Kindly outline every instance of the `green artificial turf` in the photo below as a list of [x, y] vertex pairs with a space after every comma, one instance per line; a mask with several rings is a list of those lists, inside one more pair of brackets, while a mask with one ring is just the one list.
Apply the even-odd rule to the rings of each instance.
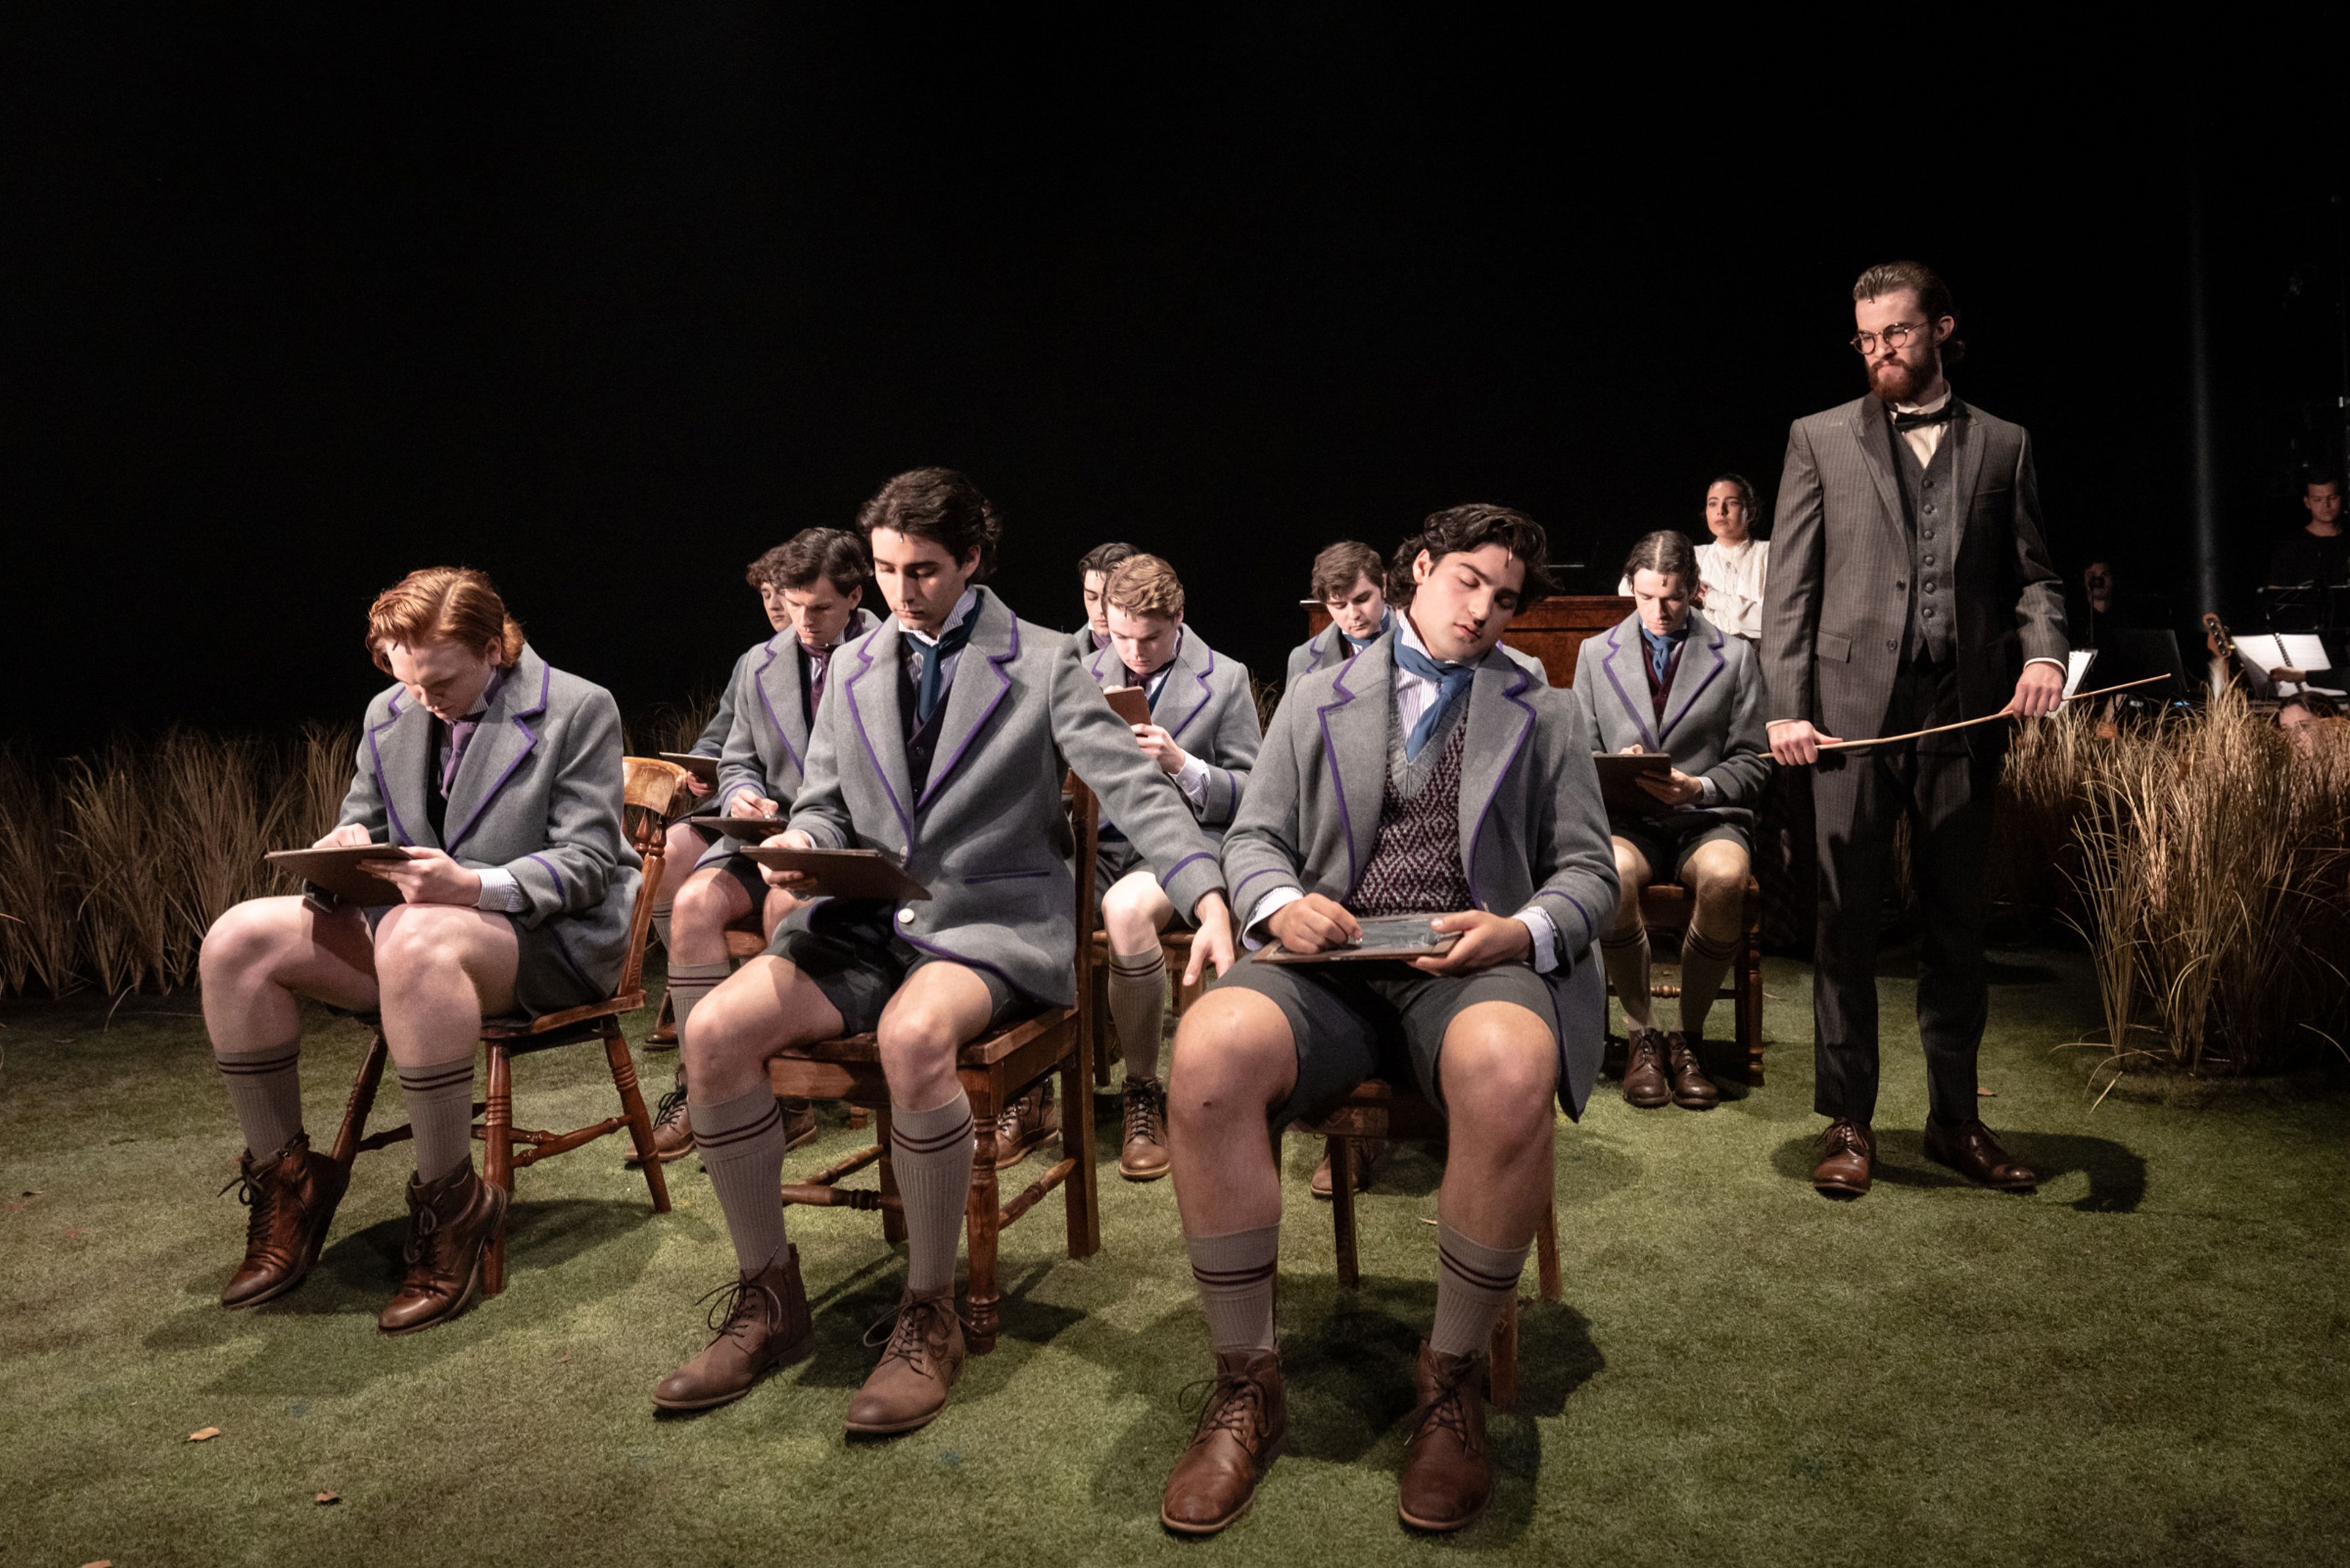
[[[1526, 1310], [1521, 1407], [1492, 1418], [1499, 1489], [1488, 1516], [1450, 1542], [1408, 1538], [1392, 1511], [1411, 1353], [1432, 1312], [1433, 1166], [1401, 1157], [1364, 1202], [1363, 1289], [1336, 1287], [1327, 1209], [1305, 1195], [1314, 1148], [1288, 1139], [1283, 1296], [1292, 1434], [1251, 1515], [1212, 1543], [1176, 1542], [1157, 1523], [1159, 1486], [1190, 1431], [1180, 1395], [1209, 1366], [1168, 1185], [1119, 1182], [1104, 1129], [1103, 1253], [1069, 1262], [1056, 1199], [1005, 1235], [1003, 1336], [928, 1430], [881, 1444], [845, 1441], [839, 1414], [870, 1362], [859, 1334], [894, 1300], [901, 1268], [866, 1213], [795, 1211], [792, 1222], [819, 1323], [817, 1352], [734, 1406], [691, 1420], [655, 1419], [650, 1386], [705, 1337], [696, 1297], [728, 1278], [732, 1262], [707, 1182], [691, 1159], [670, 1168], [678, 1209], [655, 1219], [615, 1139], [521, 1173], [506, 1293], [425, 1334], [387, 1340], [371, 1324], [397, 1269], [406, 1167], [396, 1151], [363, 1159], [319, 1268], [300, 1292], [254, 1313], [224, 1314], [213, 1298], [241, 1249], [243, 1210], [220, 1196], [236, 1144], [189, 995], [0, 1008], [0, 1562], [16, 1564], [861, 1563], [974, 1566], [1190, 1560], [1349, 1564], [1461, 1551], [1555, 1563], [2338, 1563], [2350, 1531], [2345, 1389], [2344, 1085], [2334, 1075], [2209, 1087], [2129, 1085], [2092, 1109], [2082, 1054], [2051, 1051], [2095, 1024], [2094, 988], [2072, 954], [2001, 954], [1983, 1064], [1987, 1119], [2048, 1181], [2026, 1198], [1969, 1189], [1920, 1156], [1923, 1085], [1905, 980], [1889, 977], [1882, 1171], [1870, 1198], [1836, 1205], [1812, 1193], [1808, 971], [1772, 962], [1769, 1084], [1708, 1114], [1632, 1110], [1604, 1082], [1583, 1124], [1559, 1129], [1558, 1199], [1566, 1302]], [[608, 1114], [600, 1053], [578, 1049], [518, 1064], [519, 1119], [564, 1126]], [[329, 1137], [361, 1044], [353, 1024], [319, 1020], [304, 1066], [313, 1134]], [[853, 1147], [837, 1116], [786, 1171], [808, 1169]]]

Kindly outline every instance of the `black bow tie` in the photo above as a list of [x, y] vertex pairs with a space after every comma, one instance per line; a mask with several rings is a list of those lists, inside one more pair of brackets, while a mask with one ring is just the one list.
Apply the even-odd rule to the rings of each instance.
[[1946, 422], [1952, 418], [1956, 406], [1953, 399], [1945, 401], [1939, 409], [1931, 411], [1911, 412], [1896, 411], [1892, 417], [1896, 431], [1904, 431], [1919, 427]]

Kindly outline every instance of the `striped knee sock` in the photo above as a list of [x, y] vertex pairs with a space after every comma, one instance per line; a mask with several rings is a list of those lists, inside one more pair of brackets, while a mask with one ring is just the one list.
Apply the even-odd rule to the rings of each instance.
[[732, 967], [728, 961], [723, 959], [713, 962], [698, 964], [671, 964], [668, 973], [668, 986], [674, 1021], [680, 1040], [683, 1039], [689, 1019], [694, 1008], [730, 975]]
[[1681, 990], [1679, 1007], [1681, 1028], [1693, 1043], [1702, 1036], [1703, 1023], [1718, 994], [1721, 982], [1737, 952], [1737, 939], [1716, 942], [1705, 937], [1692, 926], [1684, 934], [1680, 968]]
[[1513, 1249], [1494, 1248], [1473, 1241], [1440, 1220], [1437, 1308], [1430, 1343], [1436, 1353], [1458, 1356], [1482, 1355], [1488, 1349], [1492, 1333], [1516, 1290], [1530, 1247], [1524, 1244]]
[[298, 1072], [299, 1039], [261, 1050], [236, 1053], [215, 1051], [215, 1062], [251, 1155], [257, 1160], [265, 1159], [289, 1143], [303, 1131]]
[[786, 1239], [779, 1187], [786, 1139], [775, 1096], [764, 1083], [735, 1098], [709, 1105], [689, 1100], [697, 1147], [726, 1223], [743, 1276], [755, 1275], [785, 1253]]
[[909, 1242], [908, 1290], [920, 1295], [951, 1290], [974, 1162], [974, 1129], [969, 1098], [958, 1086], [952, 1100], [936, 1107], [917, 1112], [892, 1103], [891, 1164], [903, 1206]]
[[1108, 1009], [1119, 1037], [1128, 1078], [1157, 1079], [1166, 1000], [1167, 971], [1162, 948], [1155, 940], [1146, 953], [1112, 955], [1107, 988]]
[[1274, 1348], [1274, 1294], [1277, 1269], [1279, 1225], [1211, 1237], [1185, 1236], [1186, 1247], [1208, 1324], [1212, 1349], [1219, 1355], [1240, 1351], [1268, 1351]]
[[425, 1184], [440, 1179], [470, 1159], [474, 1055], [471, 1053], [437, 1063], [396, 1068], [413, 1134], [417, 1179]]
[[1608, 981], [1617, 994], [1627, 1024], [1644, 1028], [1653, 1027], [1653, 1004], [1650, 993], [1650, 950], [1645, 925], [1637, 925], [1630, 934], [1603, 936], [1600, 942], [1603, 967]]

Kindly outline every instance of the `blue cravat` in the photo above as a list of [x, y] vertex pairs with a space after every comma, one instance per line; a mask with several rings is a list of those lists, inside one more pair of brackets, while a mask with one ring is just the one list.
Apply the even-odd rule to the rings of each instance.
[[916, 645], [921, 649], [923, 663], [917, 696], [917, 723], [926, 724], [936, 709], [941, 695], [941, 671], [946, 661], [959, 652], [968, 644], [981, 608], [980, 603], [974, 602], [972, 607], [959, 623], [931, 646]]
[[1416, 761], [1447, 711], [1469, 688], [1476, 670], [1474, 665], [1437, 661], [1399, 636], [1393, 642], [1397, 664], [1414, 675], [1439, 682], [1440, 693], [1416, 723], [1404, 746], [1408, 762]]
[[1680, 645], [1687, 634], [1687, 621], [1679, 632], [1659, 635], [1649, 632], [1644, 623], [1639, 628], [1648, 653], [1650, 670], [1660, 686], [1664, 682], [1668, 667], [1674, 652]]

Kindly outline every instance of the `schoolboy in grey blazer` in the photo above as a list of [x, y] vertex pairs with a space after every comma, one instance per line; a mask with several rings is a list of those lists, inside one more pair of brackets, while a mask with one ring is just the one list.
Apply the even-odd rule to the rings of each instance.
[[[1720, 1094], [1700, 1065], [1703, 1028], [1741, 934], [1754, 814], [1770, 780], [1761, 671], [1750, 643], [1722, 631], [1691, 605], [1700, 566], [1687, 535], [1667, 529], [1641, 538], [1634, 546], [1624, 572], [1636, 601], [1635, 614], [1579, 647], [1573, 691], [1590, 716], [1600, 751], [1661, 753], [1671, 759], [1667, 779], [1641, 786], [1656, 804], [1646, 813], [1610, 813], [1620, 901], [1601, 946], [1607, 971], [1625, 1013], [1630, 1045], [1622, 1094], [1636, 1106], [1711, 1109]], [[1661, 1036], [1654, 1027], [1648, 937], [1638, 901], [1644, 887], [1667, 879], [1690, 887], [1696, 904], [1682, 943], [1679, 1031]]]
[[1142, 753], [1062, 635], [1021, 620], [980, 580], [991, 569], [1000, 524], [987, 499], [961, 473], [932, 468], [899, 475], [866, 504], [858, 518], [891, 618], [838, 653], [782, 844], [879, 849], [900, 860], [932, 897], [899, 904], [816, 898], [785, 917], [766, 955], [748, 962], [708, 998], [682, 1035], [696, 1136], [736, 1251], [739, 1277], [716, 1340], [656, 1389], [658, 1406], [692, 1410], [738, 1398], [764, 1371], [805, 1343], [811, 1329], [795, 1254], [785, 1241], [777, 1193], [784, 1141], [764, 1064], [778, 1046], [849, 1033], [874, 1033], [890, 1090], [892, 1167], [909, 1236], [909, 1278], [887, 1349], [846, 1415], [852, 1432], [907, 1432], [936, 1417], [962, 1367], [962, 1338], [953, 1300], [954, 1266], [973, 1166], [975, 1127], [953, 1065], [962, 1044], [1024, 1010], [1074, 1002], [1074, 884], [1060, 784], [1073, 767], [1160, 873], [1169, 898], [1199, 922], [1193, 963], [1231, 961], [1231, 938], [1215, 855], [1170, 779]]
[[[1399, 1511], [1416, 1528], [1448, 1531], [1469, 1521], [1490, 1495], [1479, 1387], [1484, 1349], [1551, 1197], [1554, 1101], [1579, 1114], [1602, 1054], [1604, 992], [1588, 950], [1615, 904], [1615, 879], [1585, 716], [1570, 692], [1543, 687], [1499, 649], [1517, 604], [1541, 590], [1545, 547], [1541, 528], [1519, 512], [1471, 504], [1428, 519], [1395, 630], [1340, 667], [1304, 676], [1276, 714], [1223, 853], [1225, 875], [1255, 958], [1238, 966], [1183, 1016], [1170, 1086], [1173, 1166], [1185, 1236], [1216, 1356], [1216, 1378], [1194, 1440], [1167, 1481], [1161, 1521], [1181, 1533], [1212, 1533], [1243, 1512], [1284, 1423], [1284, 1396], [1274, 1345], [1273, 1302], [1282, 1191], [1266, 1129], [1326, 1106], [1367, 1075], [1409, 1076], [1445, 1109], [1451, 1131], [1439, 1210], [1437, 1323], [1421, 1353]], [[1265, 948], [1305, 955], [1347, 945], [1371, 917], [1434, 912], [1457, 944], [1439, 958], [1291, 966], [1265, 961]]]

